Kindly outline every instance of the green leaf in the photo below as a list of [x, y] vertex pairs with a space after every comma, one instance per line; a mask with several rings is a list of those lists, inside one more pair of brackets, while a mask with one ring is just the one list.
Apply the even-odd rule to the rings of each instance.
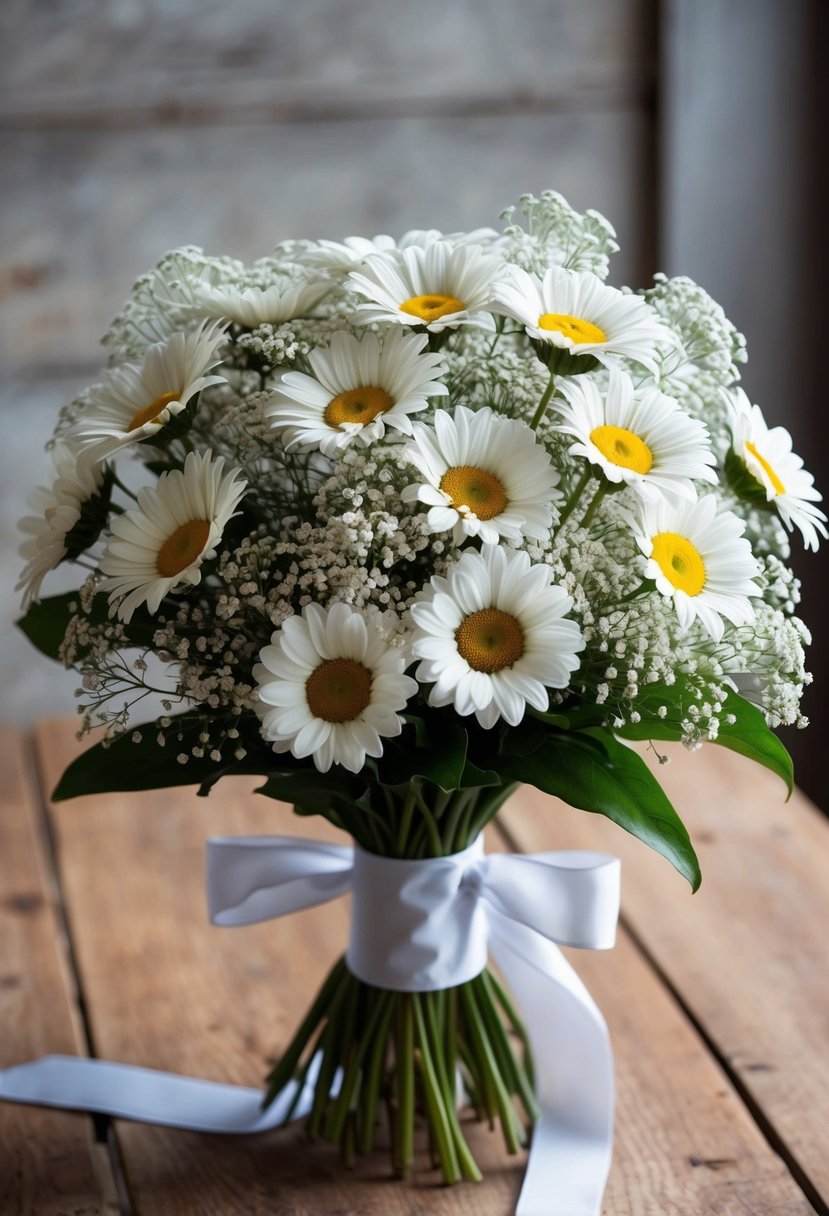
[[377, 764], [378, 779], [385, 785], [396, 786], [407, 784], [416, 777], [429, 781], [446, 792], [464, 787], [464, 773], [467, 766], [468, 739], [466, 729], [460, 722], [441, 719], [436, 722], [425, 719], [410, 720], [399, 739], [384, 740], [384, 752]]
[[107, 465], [103, 471], [101, 484], [98, 490], [82, 503], [80, 516], [74, 525], [64, 536], [64, 546], [66, 550], [66, 560], [74, 560], [94, 545], [107, 523], [110, 510], [112, 488], [114, 479], [114, 470]]
[[[15, 623], [39, 651], [53, 659], [60, 660], [59, 651], [64, 639], [70, 618], [78, 613], [79, 605], [79, 592], [69, 592], [64, 594], [43, 599], [32, 604], [26, 614]], [[96, 624], [103, 624], [107, 620], [106, 597], [100, 596], [93, 601], [93, 611], [90, 618]], [[74, 604], [77, 610], [70, 609], [70, 604]]]
[[[65, 770], [52, 795], [54, 802], [85, 795], [105, 792], [145, 790], [198, 784], [202, 793], [207, 793], [220, 777], [231, 773], [265, 775], [273, 768], [274, 754], [253, 739], [243, 741], [248, 750], [242, 760], [213, 761], [207, 753], [200, 759], [192, 756], [191, 751], [205, 725], [204, 718], [182, 717], [172, 719], [172, 726], [164, 730], [168, 740], [163, 748], [157, 742], [158, 728], [155, 723], [144, 724], [119, 736], [106, 746], [103, 742], [94, 745], [75, 759]], [[184, 753], [190, 756], [186, 764], [178, 763], [177, 756]], [[132, 740], [135, 733], [141, 736], [137, 742]]]
[[[712, 742], [741, 754], [767, 768], [783, 780], [790, 797], [794, 784], [793, 761], [785, 747], [768, 725], [761, 710], [729, 689], [722, 701], [722, 709], [718, 716], [720, 724], [717, 736]], [[615, 732], [628, 740], [651, 740], [680, 741], [685, 733], [681, 724], [687, 721], [690, 707], [699, 704], [692, 683], [680, 678], [674, 685], [654, 684], [643, 689], [637, 698], [636, 707], [642, 718], [640, 722], [627, 724]], [[659, 717], [659, 709], [664, 706], [667, 711], [664, 717]], [[726, 716], [733, 716], [735, 722], [727, 723]]]
[[592, 726], [600, 726], [607, 720], [607, 707], [588, 702], [578, 704], [566, 705], [553, 712], [530, 711], [530, 716], [547, 724], [566, 730], [577, 730]]
[[590, 732], [550, 732], [539, 746], [523, 756], [502, 756], [498, 762], [502, 778], [529, 783], [577, 808], [604, 815], [666, 857], [696, 890], [701, 880], [699, 864], [686, 829], [658, 782], [642, 759], [608, 732], [596, 730]]
[[459, 787], [465, 789], [499, 786], [503, 784], [500, 774], [496, 771], [491, 769], [482, 769], [468, 760], [464, 767], [461, 777]]
[[730, 448], [725, 457], [724, 468], [727, 482], [739, 499], [756, 507], [770, 511], [775, 511], [773, 500], [769, 500], [765, 490], [761, 483], [752, 475], [745, 462]]
[[335, 766], [327, 773], [321, 773], [314, 767], [282, 771], [270, 774], [264, 784], [256, 789], [256, 793], [296, 806], [297, 814], [321, 814], [339, 797], [353, 802], [355, 793], [355, 777], [340, 766]]
[[[94, 597], [89, 614], [81, 613], [79, 592], [71, 591], [60, 595], [46, 598], [32, 604], [25, 616], [17, 621], [17, 625], [39, 651], [51, 658], [60, 661], [60, 648], [64, 640], [69, 623], [74, 616], [81, 615], [94, 626], [101, 627], [109, 621], [107, 596], [103, 593]], [[150, 646], [158, 623], [144, 611], [134, 614], [132, 621], [123, 629], [129, 641], [137, 647]], [[88, 651], [82, 647], [76, 649], [76, 659], [83, 659]]]

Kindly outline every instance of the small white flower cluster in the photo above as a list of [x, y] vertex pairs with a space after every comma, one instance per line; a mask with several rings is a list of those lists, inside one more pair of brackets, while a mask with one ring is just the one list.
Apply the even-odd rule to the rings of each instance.
[[[772, 724], [798, 722], [808, 633], [795, 615], [799, 589], [786, 561], [793, 528], [811, 549], [827, 534], [819, 496], [783, 428], [771, 428], [735, 384], [745, 344], [717, 304], [690, 279], [661, 277], [640, 295], [604, 283], [615, 232], [597, 212], [577, 213], [555, 192], [508, 209], [506, 233], [414, 231], [403, 236], [286, 242], [251, 266], [190, 247], [169, 254], [139, 282], [105, 338], [111, 361], [100, 380], [61, 413], [55, 443], [56, 481], [33, 497], [20, 586], [28, 609], [52, 568], [69, 559], [87, 567], [88, 579], [64, 613], [63, 661], [81, 671], [84, 720], [126, 729], [132, 707], [151, 691], [146, 655], [170, 666], [176, 690], [167, 697], [201, 716], [198, 740], [180, 761], [238, 755], [240, 731], [252, 723], [272, 748], [325, 770], [337, 763], [357, 773], [413, 718], [457, 715], [473, 730], [515, 729], [528, 714], [591, 705], [610, 730], [668, 714], [652, 689], [689, 688], [681, 729], [689, 747], [716, 736], [728, 717], [723, 702], [736, 692], [760, 706]], [[117, 475], [116, 461], [128, 456], [142, 461], [152, 481], [134, 495]], [[159, 727], [159, 745], [185, 737], [171, 720]]]
[[580, 213], [574, 210], [559, 193], [547, 190], [538, 199], [529, 193], [521, 196], [518, 205], [526, 227], [515, 221], [516, 206], [511, 206], [502, 212], [501, 218], [506, 221], [504, 257], [530, 272], [542, 274], [552, 265], [579, 271], [586, 271], [605, 279], [609, 270], [609, 255], [618, 250], [615, 231], [607, 219], [595, 210]]

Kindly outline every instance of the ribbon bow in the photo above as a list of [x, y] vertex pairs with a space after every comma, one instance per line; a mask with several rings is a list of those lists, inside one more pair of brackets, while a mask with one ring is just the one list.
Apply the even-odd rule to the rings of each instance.
[[[605, 854], [579, 851], [484, 856], [481, 837], [465, 851], [443, 858], [412, 861], [383, 858], [359, 849], [310, 840], [278, 837], [216, 838], [207, 842], [207, 897], [212, 923], [237, 927], [280, 916], [352, 893], [352, 923], [346, 963], [355, 975], [374, 986], [404, 991], [429, 991], [459, 984], [480, 973], [490, 954], [500, 968], [522, 1008], [534, 1052], [541, 1119], [536, 1126], [516, 1216], [598, 1216], [611, 1156], [613, 1108], [613, 1060], [605, 1022], [590, 996], [555, 944], [605, 950], [613, 945], [619, 905], [619, 861]], [[0, 1099], [87, 1110], [192, 1130], [238, 1133], [263, 1131], [282, 1122], [294, 1096], [290, 1087], [263, 1113], [259, 1091], [94, 1060], [55, 1056], [0, 1071]], [[311, 1108], [313, 1069], [294, 1111], [300, 1118]]]

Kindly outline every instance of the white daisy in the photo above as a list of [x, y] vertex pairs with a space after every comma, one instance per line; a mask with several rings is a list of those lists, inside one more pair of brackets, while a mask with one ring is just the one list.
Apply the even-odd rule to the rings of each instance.
[[708, 493], [692, 503], [674, 504], [666, 500], [642, 506], [640, 518], [632, 524], [636, 541], [646, 559], [645, 576], [655, 581], [658, 592], [671, 599], [681, 626], [686, 630], [696, 618], [715, 641], [720, 641], [724, 631], [723, 616], [737, 625], [749, 624], [755, 617], [749, 597], [759, 595], [760, 591], [754, 580], [761, 571], [743, 534], [745, 523], [731, 511], [718, 511], [716, 496]]
[[415, 674], [421, 683], [431, 684], [429, 703], [437, 707], [451, 704], [462, 717], [474, 713], [483, 728], [491, 728], [500, 717], [514, 727], [523, 719], [526, 703], [543, 712], [549, 706], [548, 688], [565, 688], [579, 663], [578, 653], [586, 646], [578, 624], [566, 616], [573, 602], [561, 587], [551, 584], [552, 571], [546, 564], [531, 564], [528, 554], [489, 545], [480, 552], [467, 550], [444, 577], [434, 576], [421, 601], [410, 609], [415, 626], [411, 651], [421, 661]]
[[784, 427], [768, 428], [759, 406], [751, 404], [744, 390], [738, 388], [729, 393], [723, 391], [731, 413], [732, 450], [765, 495], [767, 502], [772, 503], [790, 532], [794, 526], [800, 530], [806, 548], [817, 551], [820, 537], [827, 538], [826, 516], [815, 504], [822, 501], [822, 495], [815, 489], [813, 476], [804, 469], [802, 459], [792, 451], [792, 438]]
[[357, 236], [346, 237], [342, 242], [322, 239], [304, 254], [303, 261], [322, 270], [334, 272], [352, 270], [372, 254], [381, 254], [413, 247], [424, 247], [437, 241], [444, 241], [454, 246], [472, 244], [484, 246], [500, 239], [495, 230], [490, 228], [480, 228], [467, 232], [444, 234], [438, 229], [412, 230], [404, 234], [398, 241], [386, 234], [380, 234], [372, 238]]
[[409, 415], [427, 407], [429, 397], [447, 394], [447, 387], [436, 378], [445, 371], [441, 355], [424, 353], [429, 337], [396, 329], [384, 332], [382, 338], [368, 332], [358, 338], [341, 331], [335, 334], [328, 349], [314, 349], [307, 358], [313, 375], [293, 371], [285, 373], [263, 411], [275, 427], [285, 428], [285, 446], [317, 446], [330, 457], [356, 439], [363, 445], [383, 437], [386, 425], [409, 436], [413, 431]]
[[508, 265], [500, 281], [493, 287], [492, 310], [521, 322], [531, 338], [577, 356], [590, 355], [608, 366], [618, 357], [626, 357], [655, 372], [657, 347], [663, 343], [676, 343], [674, 338], [642, 297], [623, 293], [607, 285], [590, 271], [573, 271], [558, 267], [549, 268], [542, 279], [515, 265]]
[[219, 351], [225, 339], [225, 327], [217, 323], [204, 323], [191, 333], [177, 332], [165, 340], [154, 344], [145, 351], [142, 364], [124, 364], [109, 371], [102, 382], [89, 391], [87, 408], [68, 433], [70, 438], [83, 445], [108, 440], [98, 449], [100, 453], [110, 453], [118, 448], [153, 436], [175, 416], [184, 410], [190, 400], [203, 389], [225, 381], [225, 376], [209, 373], [220, 362]]
[[321, 239], [303, 253], [303, 261], [324, 271], [337, 272], [349, 271], [373, 254], [382, 254], [394, 250], [398, 247], [394, 238], [385, 234], [379, 234], [374, 237], [350, 236], [339, 242], [327, 239]]
[[302, 615], [288, 618], [260, 654], [260, 663], [254, 668], [263, 736], [277, 752], [290, 751], [297, 759], [311, 755], [318, 770], [326, 773], [336, 762], [355, 774], [363, 767], [366, 756], [379, 757], [383, 752], [382, 738], [400, 735], [403, 724], [399, 712], [418, 689], [415, 681], [404, 674], [406, 656], [402, 648], [389, 646], [376, 623], [351, 606], [339, 602], [326, 610], [314, 603], [303, 608]]
[[434, 419], [434, 428], [415, 423], [413, 441], [403, 449], [403, 458], [419, 469], [424, 479], [404, 488], [403, 502], [425, 502], [430, 508], [425, 521], [430, 532], [449, 532], [457, 546], [468, 536], [479, 536], [485, 544], [495, 545], [502, 538], [516, 541], [527, 535], [542, 540], [550, 534], [553, 505], [559, 497], [556, 487], [561, 477], [527, 423], [495, 414], [489, 407], [472, 411], [461, 404], [452, 415], [438, 409]]
[[242, 327], [252, 329], [264, 323], [278, 324], [306, 315], [331, 291], [331, 283], [323, 278], [301, 283], [289, 283], [274, 285], [267, 288], [249, 287], [245, 288], [217, 287], [206, 283], [200, 286], [197, 295], [197, 308], [204, 315], [231, 321]]
[[[57, 441], [51, 449], [56, 479], [51, 487], [36, 487], [26, 500], [34, 513], [20, 520], [19, 529], [28, 535], [19, 548], [19, 554], [26, 563], [15, 589], [23, 591], [23, 608], [25, 612], [38, 597], [44, 576], [72, 553], [72, 532], [81, 519], [85, 507], [100, 490], [104, 477], [104, 466], [90, 453], [80, 455], [64, 442]], [[79, 545], [76, 552], [80, 552], [89, 545], [85, 543]], [[95, 537], [90, 535], [88, 542], [94, 541]]]
[[479, 246], [455, 246], [442, 240], [367, 258], [360, 271], [354, 271], [348, 276], [352, 286], [370, 302], [357, 305], [358, 320], [364, 323], [382, 322], [425, 327], [428, 331], [437, 333], [463, 325], [472, 325], [491, 330], [495, 324], [489, 309], [492, 281], [502, 268], [501, 261], [484, 254]]
[[155, 486], [141, 488], [138, 493], [137, 507], [113, 519], [110, 526], [112, 535], [100, 563], [101, 589], [109, 591], [110, 615], [115, 611], [122, 621], [128, 622], [139, 605], [146, 602], [150, 612], [156, 612], [163, 598], [182, 584], [193, 586], [201, 582], [201, 565], [215, 555], [216, 547], [248, 484], [239, 478], [240, 469], [233, 469], [225, 474], [223, 457], [214, 461], [210, 450], [200, 456], [191, 452], [186, 458], [183, 471], [173, 470], [162, 474]]
[[664, 493], [693, 501], [697, 496], [693, 481], [699, 479], [716, 485], [715, 457], [709, 446], [707, 430], [703, 423], [687, 415], [673, 398], [666, 396], [653, 386], [636, 389], [628, 374], [611, 367], [606, 393], [601, 391], [593, 380], [583, 376], [565, 381], [562, 387], [566, 403], [554, 402], [563, 420], [556, 429], [577, 439], [569, 450], [571, 455], [582, 457], [599, 467], [606, 479], [615, 484], [628, 483], [644, 500], [655, 501]]

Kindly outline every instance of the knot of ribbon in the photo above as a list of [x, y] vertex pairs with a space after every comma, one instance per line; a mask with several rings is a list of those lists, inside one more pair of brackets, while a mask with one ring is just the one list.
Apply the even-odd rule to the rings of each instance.
[[[491, 956], [502, 972], [522, 1009], [534, 1053], [541, 1118], [535, 1129], [516, 1216], [598, 1216], [611, 1156], [613, 1111], [613, 1060], [604, 1019], [557, 945], [603, 950], [613, 946], [619, 905], [620, 869], [617, 858], [585, 851], [484, 855], [482, 837], [461, 853], [419, 861], [383, 858], [360, 849], [291, 836], [212, 838], [207, 851], [207, 899], [212, 923], [233, 928], [281, 916], [352, 893], [352, 918], [346, 961], [355, 976], [374, 986], [401, 991], [431, 991], [463, 983], [481, 972]], [[91, 1111], [187, 1129], [231, 1133], [258, 1132], [280, 1124], [292, 1104], [297, 1118], [311, 1109], [313, 1069], [297, 1102], [290, 1086], [263, 1112], [259, 1091], [96, 1060], [51, 1056], [0, 1071], [0, 1099]]]

